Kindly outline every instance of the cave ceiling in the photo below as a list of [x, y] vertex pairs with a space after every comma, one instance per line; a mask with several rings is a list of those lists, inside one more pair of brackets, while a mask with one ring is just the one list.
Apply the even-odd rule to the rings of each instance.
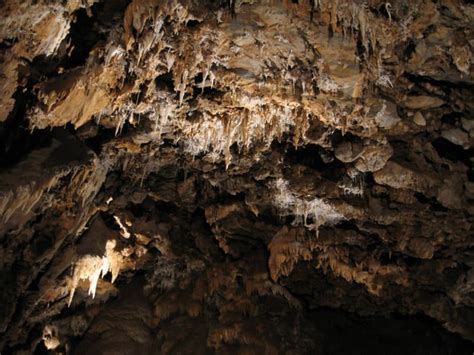
[[4, 354], [339, 354], [472, 354], [474, 350], [474, 66], [474, 2], [455, 0], [332, 1], [324, 0], [5, 0], [0, 3], [0, 353]]

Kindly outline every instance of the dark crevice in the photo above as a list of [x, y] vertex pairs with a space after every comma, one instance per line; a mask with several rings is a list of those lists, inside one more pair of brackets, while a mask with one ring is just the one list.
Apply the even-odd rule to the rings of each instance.
[[104, 2], [95, 2], [88, 10], [84, 9], [80, 9], [74, 13], [76, 18], [71, 27], [69, 37], [73, 49], [69, 57], [62, 64], [65, 69], [81, 66], [85, 64], [91, 50], [99, 44], [107, 39], [108, 34], [117, 23], [121, 25], [123, 13], [131, 0], [108, 0]]
[[192, 98], [194, 100], [199, 96], [212, 99], [214, 100], [218, 100], [226, 94], [222, 91], [215, 88], [211, 88], [209, 85], [209, 78], [207, 78], [207, 80], [205, 84], [206, 85], [203, 89], [202, 85], [205, 83], [203, 83], [203, 73], [198, 73], [194, 79], [193, 93]]
[[[93, 16], [89, 17], [87, 13], [86, 9], [81, 9], [75, 12], [76, 20], [71, 24], [70, 35], [70, 39], [73, 49], [69, 57], [62, 64], [65, 70], [84, 65], [86, 62], [90, 52], [99, 41], [107, 39], [106, 38], [104, 33], [100, 33], [97, 24], [97, 17]], [[94, 6], [88, 11], [97, 12], [97, 8]]]
[[449, 209], [445, 207], [440, 203], [437, 201], [431, 200], [430, 210], [434, 212], [448, 212], [449, 210]]
[[432, 77], [414, 74], [409, 73], [405, 73], [406, 78], [415, 83], [428, 83], [436, 86], [443, 87], [463, 89], [471, 90], [474, 88], [474, 84], [471, 82], [459, 80], [453, 81], [442, 80], [436, 79]]
[[132, 214], [135, 218], [139, 218], [145, 215], [146, 209], [145, 211], [144, 204], [142, 203], [130, 203], [128, 206], [128, 208]]
[[423, 194], [418, 192], [417, 191], [414, 195], [416, 199], [417, 199], [419, 203], [424, 204], [429, 204], [431, 200]]
[[354, 221], [347, 220], [343, 220], [337, 224], [337, 229], [348, 230], [357, 232], [361, 232], [360, 231], [358, 227], [354, 222]]
[[39, 342], [34, 350], [33, 354], [36, 355], [48, 355], [50, 353], [48, 349], [45, 346], [43, 341]]
[[42, 81], [46, 79], [50, 79], [54, 77], [58, 76], [58, 68], [60, 67], [64, 60], [63, 56], [57, 56], [49, 57], [41, 55], [34, 58], [31, 63], [31, 68], [33, 73], [36, 77], [38, 81]]
[[363, 176], [364, 188], [367, 190], [372, 188], [376, 184], [374, 178], [374, 177], [372, 172], [367, 172], [363, 174]]
[[28, 84], [25, 95], [23, 88], [19, 87], [17, 91], [14, 95], [15, 101], [15, 105], [12, 111], [6, 121], [0, 124], [0, 168], [7, 168], [17, 163], [34, 149], [46, 146], [51, 142], [51, 131], [47, 129], [40, 130], [36, 129], [32, 132], [29, 127], [28, 119], [25, 116], [28, 103], [34, 102], [36, 97], [30, 92], [31, 84]]
[[384, 18], [386, 19], [390, 19], [393, 21], [398, 22], [399, 20], [398, 16], [397, 15], [394, 11], [390, 11], [390, 15], [389, 17], [389, 13], [387, 10], [388, 5], [386, 5], [390, 3], [382, 3], [378, 8], [377, 10], [379, 15]]
[[410, 39], [406, 45], [406, 46], [403, 52], [403, 58], [405, 62], [409, 61], [412, 57], [416, 50], [416, 44], [413, 39]]
[[115, 128], [108, 128], [99, 125], [98, 128], [97, 134], [94, 136], [85, 140], [85, 144], [97, 154], [100, 154], [102, 150], [102, 147], [108, 142], [115, 138]]
[[344, 164], [338, 160], [333, 158], [331, 153], [316, 145], [312, 144], [308, 144], [303, 147], [296, 148], [291, 146], [286, 149], [285, 160], [285, 164], [289, 167], [300, 164], [320, 172], [323, 177], [329, 180], [336, 181], [344, 174], [345, 170]]
[[428, 204], [429, 206], [429, 210], [435, 212], [446, 212], [449, 210], [441, 204], [435, 197], [428, 197], [425, 195], [421, 193], [417, 192], [418, 193], [414, 193], [414, 196], [420, 204]]
[[174, 93], [175, 91], [174, 79], [173, 78], [172, 72], [167, 72], [155, 78], [155, 84], [157, 88], [157, 89], [164, 90]]
[[205, 90], [199, 89], [202, 90], [202, 96], [205, 97], [214, 99], [218, 99], [224, 96], [225, 94], [224, 92], [215, 88], [212, 88], [208, 86], [207, 86], [203, 89]]
[[463, 114], [459, 112], [449, 112], [451, 113], [444, 114], [441, 118], [441, 122], [447, 124], [449, 124], [455, 126], [459, 119], [463, 117]]
[[474, 157], [474, 148], [466, 149], [458, 145], [452, 143], [444, 138], [440, 137], [433, 141], [432, 144], [435, 149], [440, 157], [447, 159], [454, 162], [458, 162], [459, 161], [469, 167], [471, 166], [471, 158]]
[[188, 20], [186, 23], [186, 27], [191, 29], [194, 28], [198, 27], [201, 22], [202, 21], [194, 20]]

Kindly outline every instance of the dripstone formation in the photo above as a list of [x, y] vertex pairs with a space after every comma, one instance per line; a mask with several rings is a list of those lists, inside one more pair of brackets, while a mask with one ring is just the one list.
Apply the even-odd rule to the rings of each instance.
[[1, 354], [472, 354], [474, 350], [474, 56], [474, 2], [465, 0], [117, 0], [5, 0], [0, 3], [0, 348]]

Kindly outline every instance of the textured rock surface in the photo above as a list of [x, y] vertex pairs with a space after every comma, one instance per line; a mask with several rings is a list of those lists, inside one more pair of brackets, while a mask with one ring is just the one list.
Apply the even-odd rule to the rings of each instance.
[[451, 0], [384, 1], [244, 0], [219, 1], [165, 0], [101, 0], [35, 1], [6, 0], [0, 3], [0, 275], [0, 352], [5, 353], [223, 353], [314, 354], [353, 353], [407, 353], [472, 354], [474, 346], [474, 182], [473, 159], [474, 129], [474, 73], [472, 63], [474, 40], [474, 6], [471, 1]]

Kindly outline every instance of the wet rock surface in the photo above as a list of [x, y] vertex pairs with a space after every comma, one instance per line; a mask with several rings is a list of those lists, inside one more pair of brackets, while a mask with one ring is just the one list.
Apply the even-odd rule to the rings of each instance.
[[473, 155], [474, 79], [472, 50], [474, 43], [474, 5], [468, 1], [273, 1], [109, 0], [27, 1], [5, 0], [0, 7], [0, 353], [157, 354], [259, 353], [272, 354], [401, 353], [472, 354], [474, 347], [474, 187]]

